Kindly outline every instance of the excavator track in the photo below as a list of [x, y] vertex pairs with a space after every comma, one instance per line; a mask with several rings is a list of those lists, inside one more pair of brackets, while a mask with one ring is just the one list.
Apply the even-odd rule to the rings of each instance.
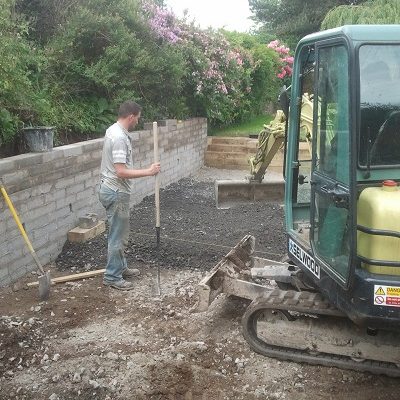
[[[368, 343], [365, 348], [363, 335], [359, 336], [361, 343], [359, 348], [352, 343], [352, 339], [342, 342], [338, 339], [334, 340], [334, 345], [330, 344], [331, 347], [336, 345], [339, 350], [345, 349], [346, 355], [320, 351], [318, 341], [323, 335], [317, 334], [308, 346], [302, 345], [298, 348], [287, 345], [291, 338], [298, 335], [298, 329], [295, 324], [299, 317], [309, 319], [303, 330], [307, 335], [307, 330], [318, 323], [318, 319], [327, 320], [326, 326], [329, 331], [333, 321], [337, 321], [339, 331], [347, 319], [347, 324], [352, 324], [343, 313], [332, 306], [318, 293], [304, 291], [300, 292], [275, 289], [256, 299], [250, 304], [242, 318], [243, 334], [252, 349], [262, 355], [283, 360], [348, 369], [393, 377], [400, 377], [400, 348], [395, 333], [391, 341], [398, 346], [393, 347], [389, 340], [385, 350], [375, 350], [376, 359], [365, 358], [365, 354], [360, 349], [368, 348]], [[276, 335], [278, 339], [269, 341], [262, 336], [258, 328], [259, 320], [265, 318], [265, 314], [280, 314], [283, 325], [277, 326]], [[294, 329], [293, 334], [288, 333], [286, 337], [281, 337], [285, 331], [285, 327]], [[262, 322], [267, 328], [273, 330], [274, 322]], [[386, 356], [391, 362], [383, 360]], [[365, 334], [366, 339], [371, 338]]]

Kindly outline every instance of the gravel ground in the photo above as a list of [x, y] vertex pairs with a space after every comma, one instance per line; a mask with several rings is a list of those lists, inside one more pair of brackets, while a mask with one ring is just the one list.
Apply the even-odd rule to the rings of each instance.
[[[266, 258], [279, 259], [285, 254], [285, 236], [283, 232], [283, 211], [281, 205], [262, 203], [241, 205], [227, 210], [218, 210], [215, 206], [214, 186], [212, 177], [216, 169], [204, 168], [197, 176], [183, 179], [160, 191], [161, 234], [160, 247], [156, 248], [154, 213], [154, 196], [147, 197], [131, 211], [131, 228], [129, 245], [127, 251], [128, 262], [142, 262], [146, 264], [159, 264], [164, 268], [176, 268], [208, 270], [242, 238], [249, 233], [257, 238], [257, 254]], [[61, 270], [71, 269], [73, 271], [103, 268], [106, 261], [106, 234], [88, 243], [82, 244], [67, 243], [56, 261], [57, 267]], [[225, 171], [225, 175], [239, 177], [245, 174], [241, 171]], [[220, 169], [217, 176], [223, 175]]]
[[[23, 289], [25, 283], [35, 278], [30, 274], [15, 287], [0, 289], [0, 400], [13, 399], [57, 400], [84, 399], [218, 400], [223, 399], [307, 399], [370, 400], [398, 398], [398, 380], [330, 368], [297, 364], [266, 358], [252, 352], [241, 335], [240, 319], [248, 303], [220, 296], [206, 312], [196, 313], [196, 285], [204, 275], [228, 249], [249, 232], [256, 235], [258, 256], [281, 257], [285, 251], [285, 237], [282, 226], [283, 216], [280, 205], [250, 205], [231, 210], [216, 210], [213, 195], [213, 176], [224, 172], [204, 168], [198, 175], [181, 181], [163, 190], [161, 196], [162, 235], [160, 249], [156, 249], [153, 224], [153, 198], [147, 198], [133, 209], [130, 247], [127, 253], [129, 264], [140, 269], [142, 273], [136, 280], [138, 289], [130, 292], [120, 292], [102, 286], [100, 277], [53, 286], [50, 300], [39, 303], [36, 288]], [[104, 236], [83, 245], [67, 244], [52, 269], [52, 276], [62, 275], [70, 272], [104, 267], [106, 241]], [[162, 297], [154, 296], [155, 268], [161, 266]], [[226, 177], [241, 173], [226, 171]]]

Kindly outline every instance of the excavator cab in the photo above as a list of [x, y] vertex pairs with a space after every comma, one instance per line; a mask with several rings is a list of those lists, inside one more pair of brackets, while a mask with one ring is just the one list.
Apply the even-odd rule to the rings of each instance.
[[[287, 238], [287, 260], [274, 261], [254, 256], [255, 238], [247, 234], [199, 283], [199, 311], [205, 310], [220, 293], [251, 300], [242, 318], [243, 335], [252, 349], [265, 356], [400, 377], [400, 191], [398, 186], [400, 177], [400, 25], [360, 25], [342, 27], [305, 36], [296, 48], [289, 107], [287, 90], [281, 97], [286, 116], [286, 128], [283, 140], [285, 152], [285, 184], [284, 203]], [[303, 152], [304, 142], [308, 142], [310, 152]]]
[[[286, 227], [288, 234], [288, 254], [291, 261], [302, 268], [306, 280], [329, 298], [330, 302], [344, 311], [357, 323], [376, 328], [389, 327], [400, 323], [400, 296], [387, 296], [387, 287], [394, 293], [400, 292], [400, 208], [395, 205], [400, 195], [397, 185], [400, 179], [400, 96], [398, 89], [400, 82], [400, 26], [370, 26], [347, 26], [311, 35], [303, 39], [297, 46], [292, 84], [288, 131], [286, 135], [285, 198]], [[299, 145], [303, 139], [300, 120], [301, 109], [299, 100], [306, 92], [313, 98], [312, 150], [310, 159], [300, 159]]]

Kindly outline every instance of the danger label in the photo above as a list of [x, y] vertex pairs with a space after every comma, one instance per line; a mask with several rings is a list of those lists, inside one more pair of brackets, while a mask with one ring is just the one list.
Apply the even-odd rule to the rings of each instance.
[[388, 306], [395, 307], [400, 307], [400, 287], [395, 287], [376, 285], [374, 287], [374, 305]]
[[376, 295], [386, 295], [386, 294], [382, 287], [379, 287], [375, 292]]
[[400, 287], [388, 287], [386, 293], [387, 296], [395, 296], [400, 297]]

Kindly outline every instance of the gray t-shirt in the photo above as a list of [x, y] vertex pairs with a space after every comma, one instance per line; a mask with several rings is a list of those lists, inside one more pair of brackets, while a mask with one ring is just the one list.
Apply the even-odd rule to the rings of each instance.
[[124, 179], [118, 178], [114, 165], [116, 163], [125, 164], [128, 169], [133, 169], [133, 158], [131, 141], [126, 130], [117, 122], [107, 129], [103, 147], [100, 177], [102, 183], [113, 190], [130, 194], [132, 190], [132, 183], [130, 179]]

